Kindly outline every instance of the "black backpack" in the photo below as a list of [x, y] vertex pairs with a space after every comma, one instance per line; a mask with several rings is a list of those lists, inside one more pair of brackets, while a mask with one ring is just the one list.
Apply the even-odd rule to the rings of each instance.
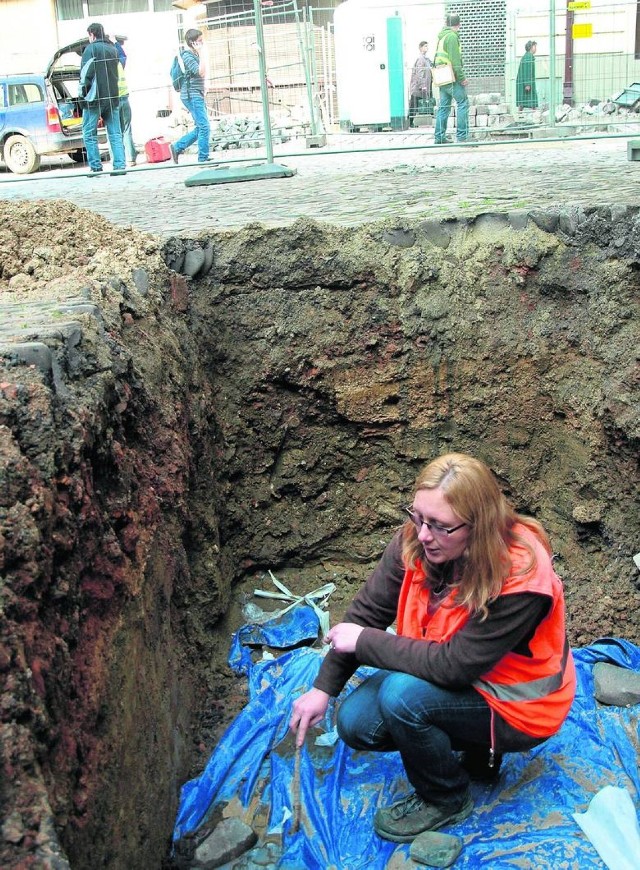
[[174, 58], [171, 66], [170, 73], [173, 86], [176, 92], [180, 92], [183, 83], [187, 77], [187, 75], [182, 57], [181, 56], [180, 51]]

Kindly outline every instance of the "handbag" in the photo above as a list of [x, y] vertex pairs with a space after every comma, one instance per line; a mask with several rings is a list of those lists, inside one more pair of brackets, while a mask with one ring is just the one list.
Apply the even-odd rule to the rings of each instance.
[[439, 87], [446, 85], [453, 84], [455, 81], [455, 75], [451, 63], [449, 62], [432, 67], [432, 78], [434, 83]]

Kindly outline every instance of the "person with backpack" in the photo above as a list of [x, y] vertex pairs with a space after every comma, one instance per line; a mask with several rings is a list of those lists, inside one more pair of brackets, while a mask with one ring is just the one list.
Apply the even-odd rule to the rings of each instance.
[[206, 66], [203, 35], [201, 31], [196, 29], [188, 29], [185, 35], [186, 49], [181, 49], [173, 64], [171, 73], [175, 88], [178, 83], [181, 101], [192, 117], [195, 127], [170, 146], [173, 161], [177, 163], [180, 154], [197, 141], [198, 145], [198, 162], [203, 163], [209, 161], [210, 127], [205, 97]]

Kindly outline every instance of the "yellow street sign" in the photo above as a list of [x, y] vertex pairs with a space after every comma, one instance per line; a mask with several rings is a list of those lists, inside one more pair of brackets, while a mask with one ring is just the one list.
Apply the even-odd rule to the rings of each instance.
[[586, 23], [582, 24], [574, 24], [572, 27], [572, 35], [574, 39], [585, 38], [591, 38], [593, 35], [593, 25], [590, 23]]

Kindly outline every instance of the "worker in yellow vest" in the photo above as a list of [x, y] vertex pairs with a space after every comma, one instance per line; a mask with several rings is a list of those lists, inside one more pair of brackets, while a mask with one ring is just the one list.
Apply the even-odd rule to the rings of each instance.
[[137, 158], [137, 153], [132, 133], [132, 117], [131, 108], [129, 100], [129, 91], [122, 62], [118, 62], [118, 85], [120, 122], [127, 164], [135, 167]]

